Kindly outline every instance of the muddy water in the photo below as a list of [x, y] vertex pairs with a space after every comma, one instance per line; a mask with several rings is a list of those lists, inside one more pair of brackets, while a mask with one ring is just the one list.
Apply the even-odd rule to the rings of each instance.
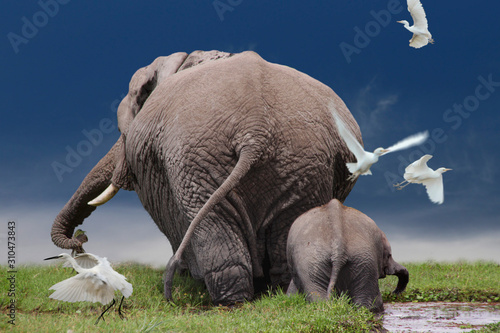
[[474, 329], [478, 329], [487, 324], [500, 322], [500, 303], [458, 303], [432, 302], [428, 303], [385, 303], [385, 314], [383, 320], [383, 326], [390, 332], [438, 332], [442, 333], [455, 332], [467, 332]]

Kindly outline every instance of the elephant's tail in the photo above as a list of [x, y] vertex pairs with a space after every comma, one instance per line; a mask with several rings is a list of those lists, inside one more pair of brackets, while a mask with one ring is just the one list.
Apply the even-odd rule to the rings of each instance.
[[166, 270], [164, 286], [164, 292], [167, 299], [172, 299], [171, 295], [173, 278], [175, 272], [181, 261], [182, 254], [189, 243], [197, 226], [207, 216], [214, 206], [220, 203], [225, 198], [228, 193], [238, 185], [241, 180], [249, 171], [254, 164], [261, 157], [261, 152], [254, 149], [250, 146], [246, 146], [241, 149], [239, 158], [234, 168], [227, 178], [222, 184], [210, 197], [205, 204], [204, 204], [190, 224], [176, 252], [171, 258], [166, 266]]

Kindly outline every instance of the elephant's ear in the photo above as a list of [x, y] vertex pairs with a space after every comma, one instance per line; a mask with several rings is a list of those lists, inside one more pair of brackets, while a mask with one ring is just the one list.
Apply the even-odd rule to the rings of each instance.
[[118, 126], [120, 131], [125, 134], [131, 122], [139, 112], [147, 99], [154, 90], [159, 84], [170, 76], [180, 71], [216, 60], [228, 58], [234, 54], [218, 51], [195, 51], [190, 54], [179, 52], [166, 57], [159, 57], [151, 64], [138, 70], [133, 76], [130, 82], [128, 95], [123, 99], [118, 108]]
[[178, 52], [166, 57], [159, 57], [151, 64], [136, 71], [131, 80], [129, 86], [129, 91], [126, 97], [123, 99], [118, 108], [118, 124], [119, 130], [125, 134], [131, 122], [139, 112], [147, 99], [157, 86], [161, 82], [178, 71], [188, 56], [188, 54], [183, 52]]

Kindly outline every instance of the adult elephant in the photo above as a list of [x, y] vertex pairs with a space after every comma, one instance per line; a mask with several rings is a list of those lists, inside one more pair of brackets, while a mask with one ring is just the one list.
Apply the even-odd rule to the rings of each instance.
[[52, 240], [58, 247], [72, 249], [82, 245], [72, 235], [73, 231], [95, 208], [87, 203], [98, 205], [106, 201], [120, 188], [136, 192], [145, 208], [176, 251], [192, 222], [196, 220], [196, 228], [191, 228], [185, 252], [182, 257], [192, 275], [204, 280], [215, 304], [230, 304], [253, 298], [255, 279], [274, 285], [286, 286], [290, 280], [286, 258], [286, 243], [288, 231], [292, 223], [301, 213], [336, 198], [343, 202], [355, 183], [347, 181], [348, 173], [345, 163], [355, 159], [337, 133], [332, 112], [340, 116], [361, 143], [359, 127], [341, 99], [328, 87], [316, 80], [291, 68], [267, 62], [254, 52], [235, 54], [197, 51], [190, 54], [180, 53], [158, 58], [149, 66], [139, 69], [131, 79], [128, 93], [118, 108], [118, 125], [122, 135], [104, 158], [94, 167], [56, 218], [52, 228]]

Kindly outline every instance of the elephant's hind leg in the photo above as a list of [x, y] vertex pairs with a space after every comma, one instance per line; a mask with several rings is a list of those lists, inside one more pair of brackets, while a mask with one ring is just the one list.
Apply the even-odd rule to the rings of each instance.
[[[329, 282], [332, 275], [336, 275], [336, 273], [331, 273], [332, 267], [330, 261], [326, 258], [318, 258], [321, 255], [313, 249], [309, 252], [307, 248], [304, 252], [295, 253], [296, 257], [291, 259], [292, 261], [292, 274], [293, 278], [291, 284], [292, 288], [289, 292], [293, 292], [293, 285], [299, 292], [303, 292], [306, 296], [306, 299], [313, 302], [321, 300], [325, 300], [329, 298], [328, 290]], [[308, 258], [317, 258], [318, 260], [313, 262]]]
[[362, 273], [363, 277], [351, 282], [350, 288], [350, 295], [354, 304], [361, 306], [363, 306], [376, 313], [383, 312], [384, 310], [382, 297], [379, 289], [378, 280], [378, 276], [370, 270], [364, 270]]
[[200, 225], [200, 229], [194, 240], [193, 245], [199, 267], [202, 271], [207, 288], [215, 305], [230, 305], [252, 299], [254, 291], [253, 286], [252, 261], [246, 243], [241, 241], [241, 235], [235, 232], [232, 228], [221, 221], [208, 221]]

